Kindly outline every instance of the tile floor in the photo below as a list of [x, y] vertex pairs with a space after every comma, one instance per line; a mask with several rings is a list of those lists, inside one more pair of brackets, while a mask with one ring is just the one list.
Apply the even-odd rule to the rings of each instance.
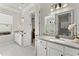
[[3, 56], [35, 56], [35, 48], [33, 46], [25, 47], [21, 47], [15, 43], [11, 43], [13, 44], [9, 44], [4, 46], [0, 46], [0, 55]]

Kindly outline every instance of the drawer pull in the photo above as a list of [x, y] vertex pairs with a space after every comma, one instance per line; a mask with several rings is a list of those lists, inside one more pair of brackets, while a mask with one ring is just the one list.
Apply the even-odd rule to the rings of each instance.
[[22, 36], [23, 38], [23, 35]]
[[63, 56], [63, 54], [60, 55]]
[[39, 42], [42, 43], [42, 41]]
[[46, 51], [46, 48], [45, 49]]
[[78, 54], [79, 56], [79, 53]]

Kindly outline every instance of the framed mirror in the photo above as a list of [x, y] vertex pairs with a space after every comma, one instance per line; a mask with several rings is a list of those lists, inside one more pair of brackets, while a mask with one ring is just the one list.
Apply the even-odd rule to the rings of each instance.
[[58, 36], [66, 38], [70, 38], [74, 35], [74, 31], [70, 31], [68, 30], [68, 26], [73, 23], [74, 23], [73, 15], [73, 11], [66, 11], [68, 12], [64, 12], [62, 13], [56, 14], [56, 26], [57, 32], [56, 32]]

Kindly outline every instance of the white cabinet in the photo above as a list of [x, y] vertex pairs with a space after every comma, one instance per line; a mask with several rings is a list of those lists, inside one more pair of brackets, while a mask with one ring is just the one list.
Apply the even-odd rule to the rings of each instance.
[[63, 56], [63, 52], [53, 48], [49, 47], [47, 49], [47, 56]]
[[22, 46], [22, 41], [23, 37], [22, 34], [23, 36], [22, 32], [15, 32], [14, 34], [15, 42], [21, 46]]
[[79, 56], [79, 50], [74, 48], [69, 47], [65, 47], [64, 54], [66, 56]]
[[49, 42], [42, 40], [38, 39], [36, 43], [37, 52], [36, 50], [37, 54], [37, 56], [79, 56], [79, 49], [74, 48], [63, 45], [51, 42]]
[[38, 40], [37, 41], [37, 56], [46, 56], [46, 41]]
[[61, 45], [60, 45], [53, 43], [47, 42], [47, 56], [63, 56], [63, 51], [64, 47]]

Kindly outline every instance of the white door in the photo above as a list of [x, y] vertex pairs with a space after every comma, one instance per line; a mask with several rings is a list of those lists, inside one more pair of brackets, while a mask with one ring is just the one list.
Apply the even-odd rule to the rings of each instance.
[[24, 27], [24, 33], [23, 37], [24, 35], [23, 40], [23, 44], [24, 46], [28, 46], [31, 45], [31, 37], [32, 25], [31, 20], [31, 16], [29, 12], [28, 11], [25, 15], [25, 19], [24, 24], [25, 22]]
[[63, 56], [63, 52], [60, 51], [49, 47], [47, 49], [47, 56]]

